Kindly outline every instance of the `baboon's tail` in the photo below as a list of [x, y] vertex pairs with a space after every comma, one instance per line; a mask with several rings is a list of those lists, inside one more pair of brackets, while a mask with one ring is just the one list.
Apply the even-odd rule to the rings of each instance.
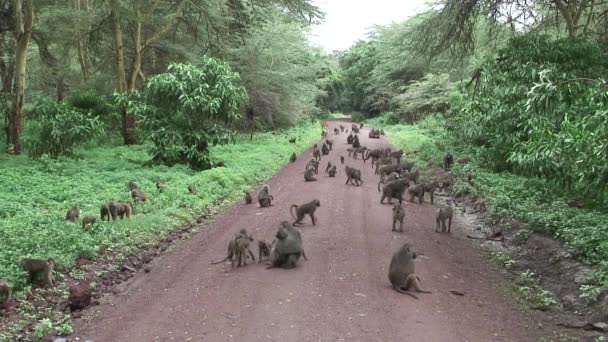
[[294, 206], [293, 204], [290, 208], [290, 213], [294, 219], [297, 219], [293, 211], [294, 207], [297, 211], [298, 206], [294, 204]]
[[418, 300], [419, 298], [415, 295], [412, 293], [408, 291], [406, 291], [398, 287], [395, 286], [393, 287], [397, 292], [408, 295]]

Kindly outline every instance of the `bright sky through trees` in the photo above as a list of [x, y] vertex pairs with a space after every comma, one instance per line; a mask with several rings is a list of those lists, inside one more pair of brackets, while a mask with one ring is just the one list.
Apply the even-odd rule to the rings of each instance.
[[326, 14], [325, 22], [312, 29], [311, 41], [319, 45], [329, 52], [336, 50], [344, 50], [357, 40], [365, 37], [373, 25], [384, 25], [396, 21], [401, 21], [422, 11], [425, 7], [426, 0], [313, 0]]

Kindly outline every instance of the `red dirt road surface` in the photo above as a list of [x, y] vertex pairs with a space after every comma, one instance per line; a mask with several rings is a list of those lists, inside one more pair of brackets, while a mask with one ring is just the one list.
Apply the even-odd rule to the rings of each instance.
[[[76, 324], [74, 336], [99, 342], [207, 341], [534, 341], [550, 332], [538, 328], [538, 316], [519, 312], [510, 298], [500, 294], [497, 288], [504, 279], [493, 270], [460, 229], [457, 209], [451, 234], [437, 234], [433, 228], [436, 208], [429, 204], [428, 194], [423, 205], [406, 202], [405, 233], [392, 232], [392, 206], [379, 203], [378, 180], [370, 165], [348, 157], [345, 133], [335, 136], [332, 129], [342, 122], [332, 121], [328, 138], [335, 140], [333, 151], [322, 158], [317, 182], [305, 183], [303, 176], [306, 163], [312, 158], [311, 149], [284, 168], [268, 182], [275, 201], [271, 208], [261, 208], [255, 203], [251, 205], [238, 204], [225, 212], [189, 240], [177, 242], [173, 251], [157, 258], [150, 264], [152, 272], [139, 274], [117, 288], [118, 294], [102, 298], [101, 305], [90, 309]], [[308, 216], [300, 228], [308, 261], [302, 259], [293, 270], [271, 269], [257, 263], [231, 269], [230, 264], [209, 265], [225, 257], [227, 243], [244, 227], [257, 238], [272, 241], [278, 225], [283, 220], [293, 221], [289, 213], [289, 206], [307, 202], [316, 198], [322, 203], [317, 212], [318, 224], [313, 226]], [[420, 293], [417, 300], [392, 290], [387, 275], [391, 255], [405, 242], [411, 242], [418, 254], [416, 270], [429, 294]], [[346, 179], [339, 155], [345, 155], [347, 165], [361, 168], [364, 184], [359, 187], [344, 184]], [[368, 139], [368, 127], [360, 132], [361, 144], [370, 148], [388, 146], [384, 139]], [[324, 172], [328, 161], [338, 165], [338, 177], [330, 179]], [[450, 290], [463, 292], [464, 296], [451, 295]], [[252, 248], [257, 260], [257, 242]]]

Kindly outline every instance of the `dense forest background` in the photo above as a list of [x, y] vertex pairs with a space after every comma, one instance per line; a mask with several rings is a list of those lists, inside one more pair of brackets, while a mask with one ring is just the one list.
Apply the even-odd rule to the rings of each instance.
[[[308, 0], [107, 0], [0, 0], [0, 115], [3, 119], [1, 164], [1, 180], [0, 237], [9, 247], [0, 249], [0, 273], [23, 287], [18, 261], [23, 255], [54, 256], [64, 270], [81, 257], [91, 258], [106, 251], [142, 246], [213, 205], [238, 195], [278, 169], [292, 152], [287, 137], [298, 137], [296, 148], [299, 152], [318, 138], [318, 125], [312, 124], [337, 112], [352, 114], [354, 120], [385, 128], [392, 143], [404, 143], [407, 152], [420, 163], [439, 163], [446, 151], [463, 160], [451, 171], [461, 179], [475, 174], [475, 183], [457, 182], [454, 192], [488, 198], [492, 216], [498, 221], [511, 216], [528, 224], [523, 232], [540, 231], [561, 239], [578, 258], [599, 265], [595, 285], [584, 288], [584, 295], [598, 300], [608, 285], [608, 228], [606, 224], [608, 197], [608, 3], [597, 0], [437, 0], [424, 12], [398, 23], [372, 28], [367, 38], [359, 41], [347, 50], [328, 53], [308, 42], [309, 28], [323, 20], [323, 12]], [[106, 199], [128, 197], [123, 185], [134, 179], [151, 188], [156, 180], [169, 180], [185, 189], [188, 184], [203, 184], [209, 190], [195, 198], [171, 191], [144, 207], [138, 208], [138, 218], [83, 235], [63, 221], [64, 211], [74, 203], [95, 214]], [[407, 126], [421, 132], [421, 141], [402, 138]], [[228, 167], [221, 171], [214, 167], [225, 162]], [[281, 146], [269, 154], [268, 146]]]

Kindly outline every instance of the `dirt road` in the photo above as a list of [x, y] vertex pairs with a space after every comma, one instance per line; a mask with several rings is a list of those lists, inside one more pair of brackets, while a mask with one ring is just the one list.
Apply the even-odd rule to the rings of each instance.
[[[154, 260], [149, 274], [141, 273], [119, 287], [119, 294], [104, 298], [101, 305], [88, 310], [84, 319], [78, 320], [74, 336], [99, 342], [130, 341], [416, 341], [537, 341], [540, 335], [550, 333], [539, 329], [534, 317], [521, 314], [509, 299], [499, 294], [497, 287], [503, 280], [488, 264], [461, 231], [457, 219], [451, 235], [433, 233], [435, 208], [426, 201], [423, 205], [407, 203], [405, 233], [391, 232], [391, 206], [379, 203], [378, 180], [369, 163], [348, 158], [346, 135], [333, 136], [333, 128], [340, 123], [333, 121], [330, 125], [330, 138], [336, 141], [333, 151], [323, 157], [317, 183], [304, 183], [303, 176], [305, 165], [312, 157], [310, 150], [283, 169], [269, 182], [276, 203], [270, 208], [239, 204], [228, 210], [192, 239], [177, 243], [175, 250]], [[209, 265], [224, 257], [227, 243], [240, 229], [246, 228], [257, 237], [271, 241], [281, 220], [292, 221], [288, 206], [306, 202], [315, 198], [321, 199], [317, 225], [313, 226], [307, 217], [301, 229], [308, 261], [302, 261], [294, 270], [268, 269], [258, 264], [231, 269], [229, 264]], [[425, 286], [434, 293], [419, 295], [419, 301], [390, 289], [387, 272], [391, 254], [407, 241], [412, 242], [418, 252], [417, 271]], [[340, 155], [346, 156], [346, 164], [362, 169], [364, 184], [359, 187], [344, 184], [346, 179], [340, 161]], [[362, 145], [372, 148], [388, 145], [384, 139], [368, 139], [368, 129], [364, 128], [360, 135]], [[330, 178], [322, 172], [329, 161], [340, 166], [337, 178]], [[452, 295], [449, 290], [465, 292], [464, 296]]]

